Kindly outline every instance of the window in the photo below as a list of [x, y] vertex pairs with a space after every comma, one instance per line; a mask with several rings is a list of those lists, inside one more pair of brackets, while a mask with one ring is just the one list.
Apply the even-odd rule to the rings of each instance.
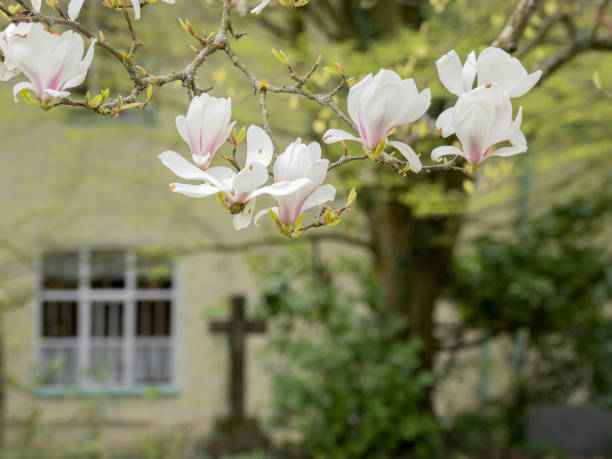
[[168, 388], [175, 387], [176, 363], [176, 309], [174, 299], [173, 266], [167, 257], [141, 254], [132, 251], [85, 248], [73, 251], [56, 251], [43, 254], [39, 271], [39, 297], [37, 303], [37, 356], [40, 372], [40, 382], [43, 387], [60, 389], [71, 387], [87, 390], [122, 390], [143, 389], [152, 385]]

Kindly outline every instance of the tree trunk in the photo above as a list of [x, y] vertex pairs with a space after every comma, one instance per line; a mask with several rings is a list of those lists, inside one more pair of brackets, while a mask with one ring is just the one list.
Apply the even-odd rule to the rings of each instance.
[[[452, 258], [453, 251], [462, 220], [461, 213], [452, 215], [423, 217], [415, 216], [411, 208], [394, 199], [401, 193], [391, 193], [391, 198], [379, 192], [368, 212], [371, 227], [377, 273], [384, 293], [386, 307], [406, 318], [407, 324], [397, 338], [405, 340], [418, 336], [422, 345], [420, 357], [422, 369], [432, 370], [437, 346], [434, 334], [434, 309]], [[459, 189], [465, 176], [448, 171], [444, 171], [439, 174], [430, 174], [422, 178], [412, 178], [413, 183], [418, 180], [443, 181], [446, 189]]]

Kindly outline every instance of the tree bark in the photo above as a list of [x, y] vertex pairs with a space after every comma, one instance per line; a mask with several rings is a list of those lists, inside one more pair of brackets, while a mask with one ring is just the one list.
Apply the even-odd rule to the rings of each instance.
[[[420, 358], [422, 370], [432, 370], [437, 346], [434, 334], [434, 318], [435, 305], [442, 289], [444, 280], [450, 265], [456, 240], [462, 221], [461, 212], [451, 215], [423, 217], [415, 216], [411, 208], [395, 199], [400, 193], [391, 193], [391, 198], [379, 192], [368, 212], [371, 227], [377, 274], [384, 293], [385, 306], [405, 318], [408, 325], [399, 333], [398, 338], [404, 340], [417, 336], [422, 344]], [[440, 174], [434, 174], [414, 180], [425, 180], [444, 181], [446, 191], [459, 189], [465, 177], [460, 173], [444, 171]]]

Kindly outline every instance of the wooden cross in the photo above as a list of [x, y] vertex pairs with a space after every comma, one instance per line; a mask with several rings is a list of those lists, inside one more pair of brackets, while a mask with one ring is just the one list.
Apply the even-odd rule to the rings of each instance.
[[229, 347], [230, 362], [229, 383], [229, 391], [230, 417], [244, 419], [245, 383], [245, 340], [248, 333], [262, 333], [266, 331], [266, 325], [265, 321], [259, 320], [247, 320], [245, 316], [245, 298], [242, 296], [231, 296], [232, 315], [228, 321], [211, 321], [209, 324], [209, 330], [214, 333], [223, 333], [227, 335]]

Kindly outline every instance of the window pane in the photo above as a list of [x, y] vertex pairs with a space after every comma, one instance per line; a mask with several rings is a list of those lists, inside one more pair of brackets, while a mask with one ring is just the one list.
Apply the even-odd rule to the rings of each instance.
[[136, 346], [135, 365], [135, 382], [138, 384], [161, 384], [171, 382], [171, 353], [169, 344], [140, 344]]
[[76, 346], [56, 347], [47, 347], [43, 346], [41, 350], [41, 383], [45, 385], [53, 385], [57, 384], [66, 385], [77, 383], [77, 353]]
[[171, 307], [169, 301], [137, 301], [136, 336], [170, 336], [171, 324]]
[[91, 256], [91, 288], [102, 288], [119, 289], [125, 287], [125, 253], [121, 251], [94, 251]]
[[91, 336], [96, 337], [119, 337], [123, 336], [123, 304], [120, 302], [92, 302], [91, 321]]
[[108, 384], [121, 383], [123, 371], [122, 352], [120, 344], [107, 345], [99, 344], [92, 345], [90, 356], [90, 378], [101, 384]]
[[42, 336], [58, 338], [77, 337], [77, 326], [78, 322], [77, 315], [77, 303], [70, 301], [60, 301], [56, 302], [43, 302], [42, 309]]
[[42, 271], [43, 275], [42, 283], [44, 289], [74, 289], [78, 288], [78, 262], [79, 260], [77, 252], [54, 252], [52, 253], [47, 253], [43, 255], [43, 267]]
[[137, 287], [141, 289], [168, 289], [172, 287], [172, 261], [164, 257], [158, 257], [143, 255], [139, 255], [137, 262]]

